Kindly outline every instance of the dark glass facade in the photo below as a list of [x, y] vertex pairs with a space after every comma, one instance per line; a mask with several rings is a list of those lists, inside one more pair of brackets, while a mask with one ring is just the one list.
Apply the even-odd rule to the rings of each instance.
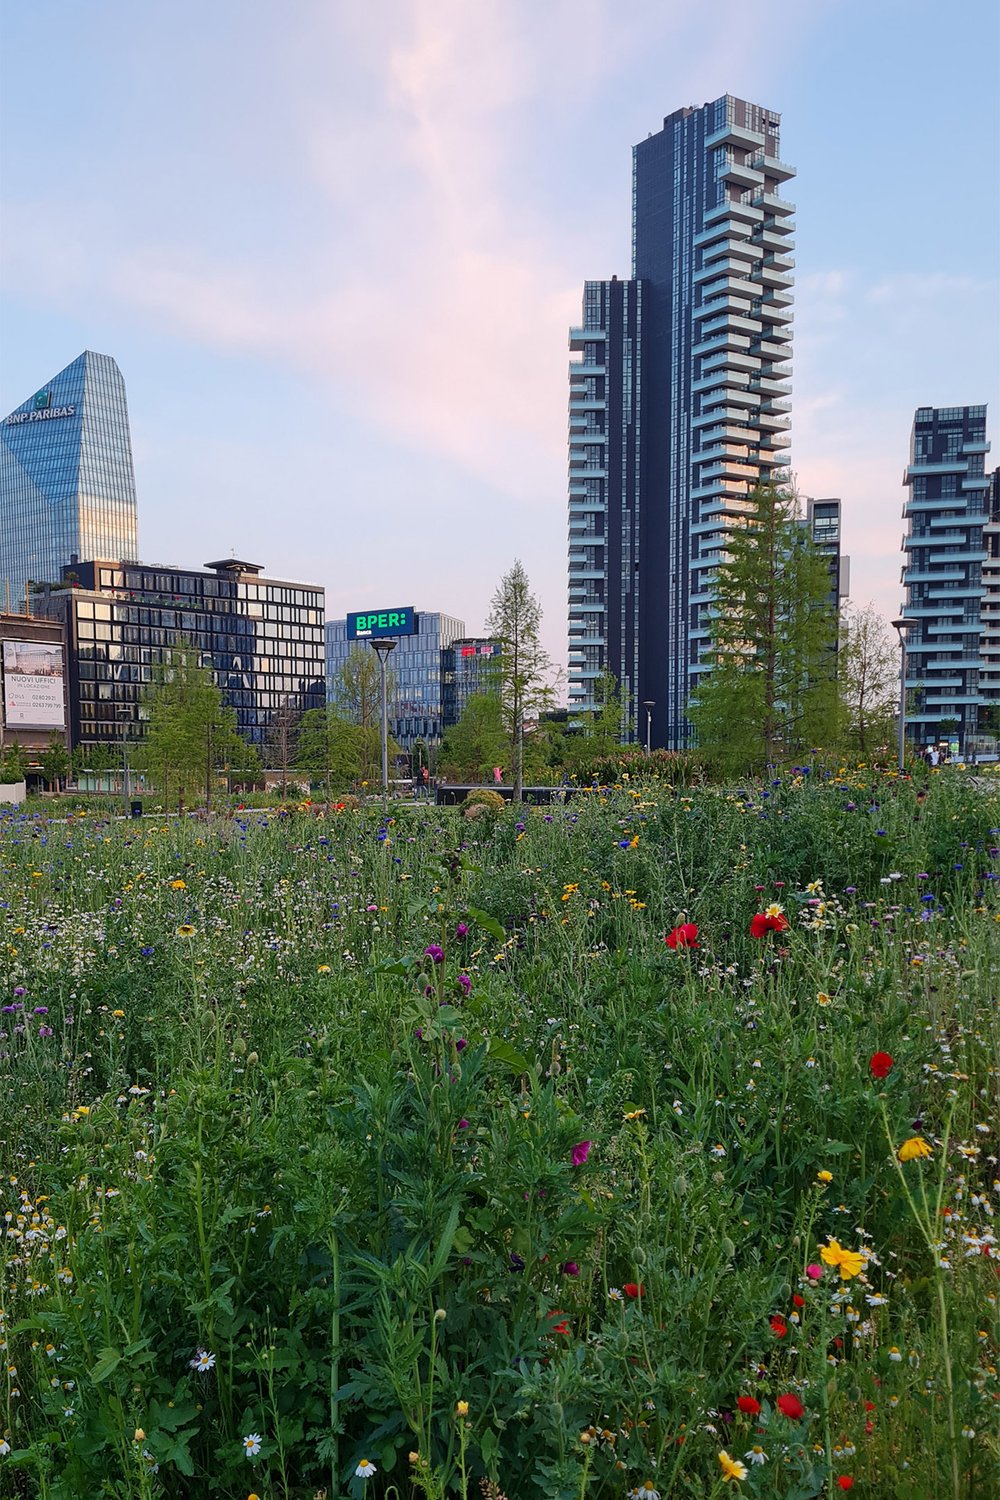
[[[779, 158], [779, 117], [771, 110], [727, 95], [702, 107], [679, 109], [633, 151], [633, 261], [631, 282], [586, 283], [583, 328], [571, 330], [571, 347], [583, 355], [570, 371], [570, 698], [576, 708], [594, 708], [593, 682], [605, 670], [618, 677], [628, 709], [630, 737], [645, 740], [645, 704], [652, 704], [652, 743], [678, 749], [690, 742], [686, 704], [699, 679], [709, 638], [714, 573], [724, 555], [726, 536], [759, 479], [781, 472], [786, 461], [791, 335], [793, 206], [778, 190], [795, 172]], [[604, 413], [603, 465], [596, 428]], [[597, 539], [602, 521], [607, 542], [600, 548]]]
[[9, 592], [12, 604], [22, 604], [26, 580], [59, 582], [63, 568], [75, 559], [99, 557], [133, 558], [138, 552], [137, 507], [125, 385], [114, 359], [87, 350], [3, 420], [0, 437], [0, 604]]
[[443, 728], [447, 729], [458, 722], [471, 696], [497, 690], [501, 648], [497, 641], [487, 638], [460, 638], [441, 650]]
[[141, 735], [141, 701], [154, 667], [173, 648], [186, 641], [199, 652], [201, 664], [210, 668], [227, 704], [236, 711], [238, 729], [248, 741], [262, 746], [276, 710], [306, 711], [324, 704], [324, 591], [316, 586], [265, 578], [258, 566], [230, 558], [198, 570], [123, 561], [92, 561], [69, 568], [74, 585], [43, 594], [34, 601], [35, 612], [63, 620], [69, 644], [71, 726], [73, 744], [98, 745], [120, 740], [124, 732], [134, 737]]
[[907, 735], [918, 745], [957, 737], [961, 754], [978, 727], [979, 711], [985, 700], [980, 680], [984, 665], [980, 647], [983, 629], [984, 565], [987, 561], [985, 529], [989, 520], [990, 476], [985, 473], [985, 456], [991, 446], [986, 438], [986, 406], [917, 409], [911, 435], [910, 461], [902, 480], [910, 493], [902, 511], [908, 525], [903, 542], [905, 558], [901, 579], [906, 591], [903, 615], [917, 622], [907, 633]]

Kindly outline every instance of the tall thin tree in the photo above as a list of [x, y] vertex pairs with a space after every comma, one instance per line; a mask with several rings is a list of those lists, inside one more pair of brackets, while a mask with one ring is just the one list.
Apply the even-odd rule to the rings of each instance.
[[526, 571], [518, 559], [503, 577], [493, 597], [486, 623], [486, 632], [500, 643], [498, 678], [503, 722], [515, 771], [515, 800], [523, 799], [525, 718], [550, 706], [553, 694], [549, 682], [552, 664], [540, 641], [541, 606], [531, 590]]

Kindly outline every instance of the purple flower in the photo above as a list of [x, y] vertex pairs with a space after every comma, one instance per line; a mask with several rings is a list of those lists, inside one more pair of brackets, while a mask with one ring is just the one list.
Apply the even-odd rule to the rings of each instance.
[[142, 956], [152, 956], [155, 950], [153, 946], [142, 946], [140, 952]]
[[458, 1122], [457, 1129], [466, 1129], [469, 1127], [469, 1123], [467, 1119], [463, 1118]]
[[465, 974], [460, 974], [457, 978], [457, 983], [467, 997], [471, 990], [471, 979]]
[[569, 1261], [562, 1266], [562, 1273], [568, 1276], [575, 1277], [579, 1275], [579, 1266], [577, 1262]]
[[39, 1037], [50, 1037], [53, 1035], [53, 1031], [51, 1027], [45, 1025], [41, 1025], [38, 1032]]
[[467, 935], [469, 930], [468, 925], [464, 922], [459, 922], [456, 927], [455, 934], [457, 938], [463, 938]]
[[19, 985], [14, 987], [13, 994], [16, 997], [23, 997], [27, 992], [26, 987]]
[[579, 1143], [572, 1148], [571, 1157], [574, 1166], [581, 1166], [585, 1164], [588, 1158], [591, 1147], [591, 1142], [587, 1140]]
[[39, 1015], [44, 1015], [48, 1014], [48, 1006], [38, 1006], [34, 1008], [34, 1014]]
[[455, 1043], [456, 1051], [461, 1052], [467, 1047], [468, 1043], [465, 1038], [458, 1038]]
[[444, 962], [444, 950], [438, 945], [430, 945], [424, 949], [424, 955], [432, 960], [433, 963], [440, 964]]

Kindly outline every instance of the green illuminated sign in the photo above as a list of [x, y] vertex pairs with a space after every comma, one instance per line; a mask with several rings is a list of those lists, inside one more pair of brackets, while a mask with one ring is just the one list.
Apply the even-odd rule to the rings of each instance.
[[347, 618], [347, 638], [351, 640], [381, 637], [394, 637], [417, 634], [417, 619], [413, 606], [393, 609], [348, 613]]

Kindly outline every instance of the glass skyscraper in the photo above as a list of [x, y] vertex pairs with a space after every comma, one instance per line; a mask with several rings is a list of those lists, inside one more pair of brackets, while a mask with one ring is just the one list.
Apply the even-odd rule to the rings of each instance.
[[594, 708], [596, 678], [610, 671], [621, 685], [632, 738], [645, 738], [645, 705], [651, 707], [653, 744], [680, 749], [690, 741], [686, 710], [708, 645], [713, 573], [724, 553], [727, 530], [745, 509], [754, 484], [787, 464], [791, 335], [793, 206], [778, 191], [795, 170], [780, 160], [778, 114], [727, 95], [700, 108], [680, 108], [633, 151], [633, 263], [631, 280], [586, 283], [582, 326], [570, 331], [570, 347], [582, 357], [570, 366], [569, 687], [571, 709]]
[[[442, 613], [417, 611], [417, 633], [401, 637], [388, 660], [388, 671], [393, 690], [388, 703], [389, 732], [403, 749], [410, 750], [417, 740], [435, 744], [439, 742], [444, 724], [444, 693], [443, 672], [446, 652], [456, 640], [465, 636], [465, 622]], [[335, 675], [354, 649], [371, 652], [367, 642], [348, 639], [346, 618], [326, 622], [326, 666], [328, 699], [336, 701]]]
[[141, 736], [144, 698], [156, 668], [172, 650], [193, 646], [201, 665], [210, 669], [226, 705], [235, 710], [238, 732], [266, 752], [277, 717], [288, 710], [294, 715], [324, 706], [324, 590], [318, 586], [266, 577], [258, 564], [227, 557], [198, 569], [101, 559], [80, 563], [61, 588], [44, 590], [34, 603], [38, 613], [62, 621], [69, 647], [69, 692], [73, 743], [89, 747]]
[[58, 583], [64, 567], [74, 561], [108, 557], [129, 559], [138, 555], [137, 506], [125, 387], [121, 373], [112, 357], [87, 351], [47, 382], [4, 420], [0, 432], [0, 603], [21, 604], [27, 581]]
[[907, 591], [903, 614], [918, 623], [907, 633], [907, 734], [918, 745], [957, 738], [962, 754], [978, 727], [979, 709], [989, 700], [980, 678], [986, 664], [981, 653], [983, 630], [984, 566], [988, 561], [986, 529], [990, 519], [991, 476], [985, 473], [985, 456], [991, 447], [986, 438], [986, 406], [917, 409], [911, 435], [910, 461], [902, 479], [909, 492], [903, 513], [908, 525], [904, 542], [905, 562], [900, 579]]

